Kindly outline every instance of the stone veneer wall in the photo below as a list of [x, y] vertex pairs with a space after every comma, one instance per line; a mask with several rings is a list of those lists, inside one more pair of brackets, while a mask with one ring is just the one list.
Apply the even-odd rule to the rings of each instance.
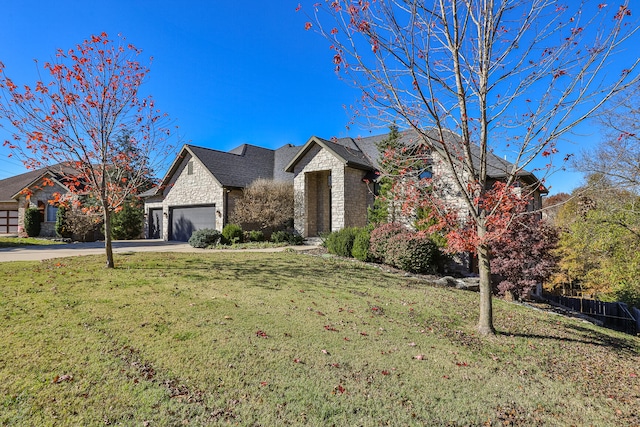
[[[169, 240], [169, 208], [174, 207], [193, 205], [198, 205], [215, 204], [216, 208], [216, 229], [221, 231], [223, 226], [224, 210], [224, 191], [222, 187], [203, 164], [197, 159], [187, 155], [182, 161], [178, 169], [164, 191], [164, 200], [160, 203], [147, 203], [145, 207], [147, 217], [149, 208], [162, 206], [163, 210], [163, 240]], [[193, 161], [193, 173], [189, 176], [187, 166], [189, 161]]]
[[344, 206], [345, 227], [363, 227], [367, 225], [367, 210], [370, 191], [367, 185], [363, 180], [366, 171], [347, 167], [345, 169], [344, 183], [345, 181], [344, 189], [345, 195], [344, 200], [348, 202]]
[[306, 221], [306, 202], [305, 197], [306, 174], [311, 172], [330, 171], [332, 184], [331, 193], [331, 231], [337, 231], [345, 226], [345, 167], [343, 162], [326, 150], [322, 149], [319, 145], [315, 145], [299, 160], [294, 169], [294, 194], [295, 200], [294, 225], [297, 232], [306, 237], [309, 237]]
[[55, 221], [46, 222], [48, 209], [53, 208], [49, 203], [49, 201], [54, 199], [54, 193], [66, 194], [67, 190], [58, 184], [50, 185], [44, 185], [42, 181], [40, 181], [32, 186], [32, 188], [41, 187], [32, 193], [28, 202], [26, 196], [22, 195], [18, 201], [18, 224], [20, 230], [24, 229], [24, 215], [27, 207], [38, 207], [38, 202], [41, 201], [45, 204], [45, 222], [41, 223], [40, 237], [56, 237], [55, 228]]

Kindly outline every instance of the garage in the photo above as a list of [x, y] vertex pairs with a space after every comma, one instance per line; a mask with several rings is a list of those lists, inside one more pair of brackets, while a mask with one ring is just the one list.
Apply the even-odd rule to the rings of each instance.
[[176, 207], [170, 209], [170, 227], [169, 240], [184, 241], [188, 241], [194, 231], [207, 228], [215, 228], [215, 224], [216, 212], [215, 205], [202, 205], [200, 206]]
[[18, 210], [0, 210], [0, 234], [14, 234], [18, 232]]

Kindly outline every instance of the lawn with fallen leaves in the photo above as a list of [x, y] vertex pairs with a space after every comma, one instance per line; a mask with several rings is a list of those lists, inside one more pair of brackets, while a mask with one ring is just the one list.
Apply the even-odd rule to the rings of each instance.
[[25, 246], [34, 246], [53, 245], [57, 245], [65, 243], [58, 240], [41, 238], [21, 237], [0, 237], [0, 248], [20, 247]]
[[282, 425], [359, 425], [620, 426], [640, 425], [640, 339], [576, 320], [496, 299], [494, 312], [498, 336], [487, 338], [476, 335], [478, 294], [434, 286], [422, 280], [393, 274], [357, 262], [295, 253], [226, 252], [205, 254], [169, 254], [155, 253], [116, 255], [116, 269], [104, 270], [101, 256], [0, 264], [0, 425], [42, 426], [132, 425], [136, 426], [213, 425], [269, 426]]

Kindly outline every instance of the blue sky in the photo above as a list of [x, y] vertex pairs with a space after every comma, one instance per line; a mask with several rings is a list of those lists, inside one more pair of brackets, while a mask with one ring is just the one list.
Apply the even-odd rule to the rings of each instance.
[[[52, 58], [57, 48], [69, 49], [91, 35], [104, 31], [114, 38], [119, 33], [144, 51], [144, 57], [153, 56], [150, 78], [143, 89], [154, 97], [157, 106], [171, 117], [179, 127], [183, 142], [223, 150], [245, 143], [274, 148], [290, 143], [301, 146], [313, 135], [324, 137], [356, 136], [383, 132], [379, 129], [348, 128], [351, 117], [345, 107], [356, 103], [359, 93], [337, 78], [333, 71], [332, 56], [326, 41], [313, 32], [304, 30], [305, 16], [294, 11], [299, 1], [228, 1], [200, 0], [185, 2], [148, 0], [75, 1], [13, 0], [4, 3], [0, 17], [0, 61], [4, 62], [6, 74], [18, 83], [31, 84], [38, 79], [33, 58], [44, 62]], [[24, 172], [21, 161], [8, 157], [8, 149], [0, 146], [0, 179]], [[579, 184], [580, 175], [562, 174], [551, 177], [552, 192], [569, 191]], [[0, 129], [0, 141], [10, 136], [7, 131]], [[587, 129], [585, 138], [591, 142], [595, 135]]]

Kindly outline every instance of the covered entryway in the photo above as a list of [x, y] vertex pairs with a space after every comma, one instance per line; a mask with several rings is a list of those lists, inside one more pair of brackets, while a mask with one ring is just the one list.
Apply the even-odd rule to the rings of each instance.
[[169, 235], [169, 240], [188, 241], [194, 231], [207, 228], [215, 228], [215, 224], [216, 212], [215, 205], [202, 205], [200, 206], [176, 207], [170, 208], [169, 215], [169, 222], [170, 226]]
[[18, 232], [18, 210], [0, 210], [0, 234], [14, 234]]
[[327, 170], [325, 171], [311, 172], [305, 173], [305, 201], [306, 213], [305, 211], [306, 224], [305, 228], [306, 232], [306, 237], [316, 237], [322, 234], [331, 232], [331, 172]]
[[148, 239], [159, 239], [163, 237], [162, 229], [163, 223], [163, 211], [162, 207], [157, 209], [149, 209], [149, 218]]

